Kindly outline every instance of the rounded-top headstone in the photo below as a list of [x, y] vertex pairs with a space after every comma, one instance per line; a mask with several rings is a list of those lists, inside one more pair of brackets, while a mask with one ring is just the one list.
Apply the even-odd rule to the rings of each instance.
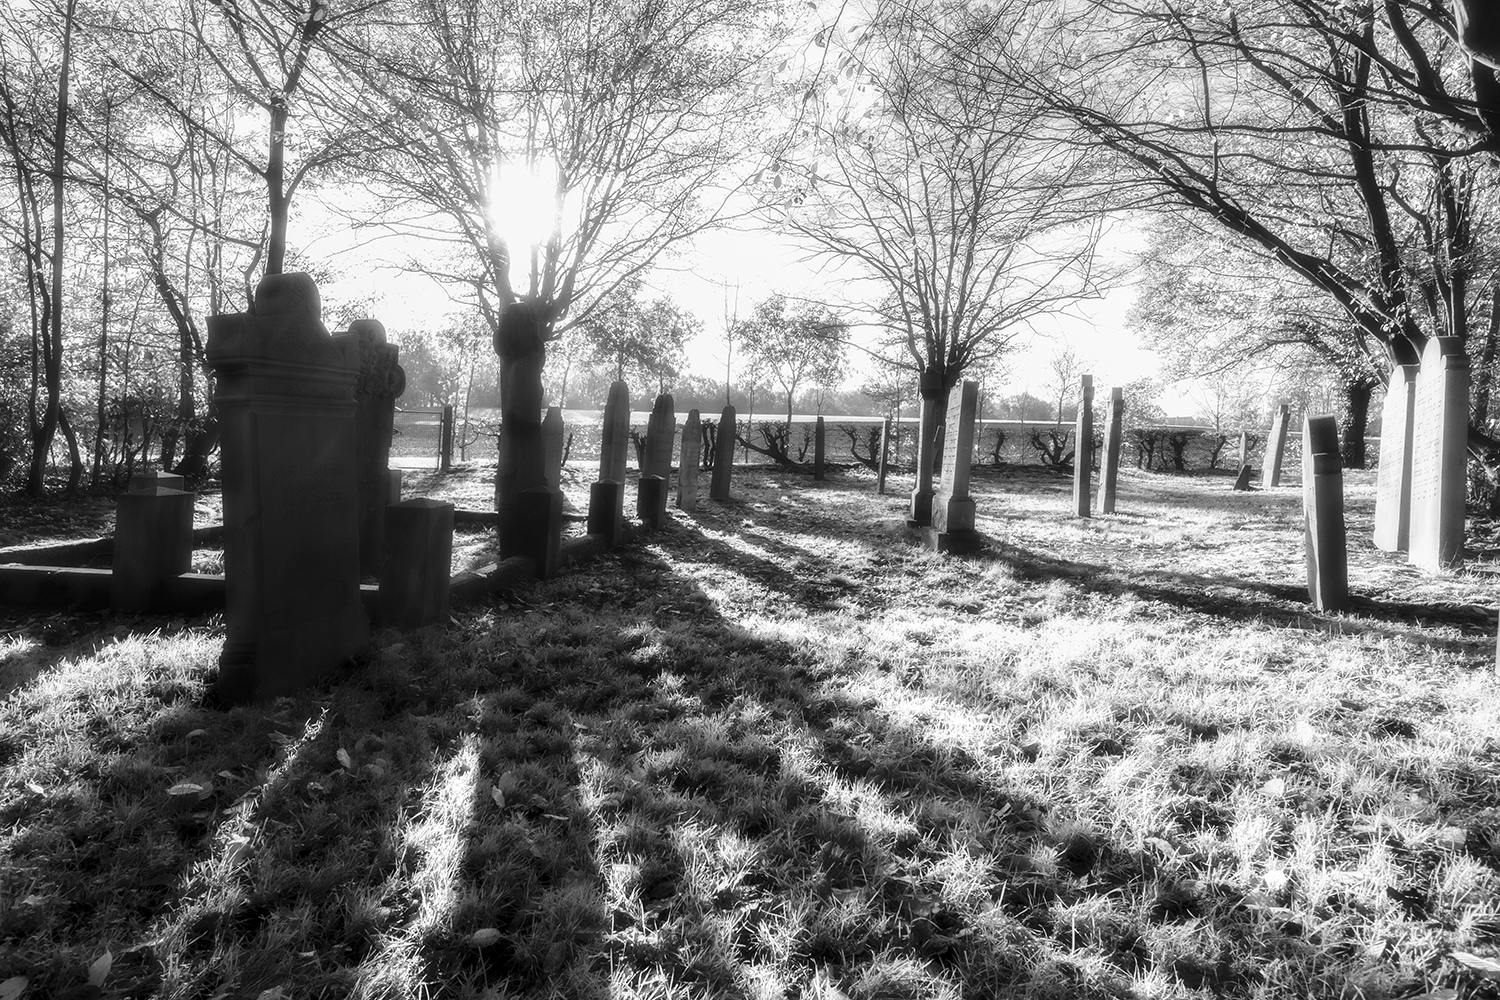
[[257, 285], [250, 313], [256, 316], [286, 316], [302, 314], [321, 320], [321, 301], [319, 289], [311, 275], [304, 272], [289, 272], [265, 275]]

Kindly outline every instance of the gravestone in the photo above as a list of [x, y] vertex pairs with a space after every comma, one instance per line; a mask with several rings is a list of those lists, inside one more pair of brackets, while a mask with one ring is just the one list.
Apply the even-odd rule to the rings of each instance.
[[377, 575], [384, 560], [384, 511], [388, 501], [389, 455], [393, 433], [395, 401], [405, 389], [405, 372], [397, 362], [400, 349], [388, 343], [384, 326], [376, 320], [367, 319], [351, 322], [348, 331], [333, 335], [336, 341], [351, 341], [361, 364], [355, 391], [356, 454], [355, 459], [359, 506], [360, 565], [363, 573]]
[[1248, 432], [1242, 430], [1239, 436], [1238, 460], [1237, 467], [1242, 469], [1248, 464], [1249, 442], [1249, 437]]
[[624, 524], [623, 511], [624, 485], [630, 417], [628, 389], [624, 381], [615, 381], [610, 387], [601, 429], [600, 467], [598, 480], [591, 485], [588, 521], [588, 534], [604, 536], [609, 547], [616, 545], [622, 536]]
[[449, 592], [454, 524], [454, 508], [452, 504], [428, 498], [418, 498], [391, 505], [386, 512], [385, 522], [387, 559], [381, 571], [379, 594], [380, 624], [404, 630], [446, 621], [449, 616]]
[[1093, 420], [1092, 416], [1093, 384], [1092, 374], [1081, 375], [1081, 396], [1077, 411], [1075, 425], [1074, 474], [1073, 495], [1075, 516], [1086, 518], [1090, 516], [1091, 482], [1093, 459]]
[[887, 416], [884, 421], [880, 437], [879, 452], [877, 463], [877, 493], [883, 495], [885, 491], [888, 468], [888, 463], [892, 423], [891, 417]]
[[966, 551], [977, 547], [979, 539], [975, 530], [975, 505], [969, 493], [972, 458], [974, 426], [978, 400], [978, 383], [965, 380], [952, 391], [945, 423], [945, 439], [949, 443], [944, 455], [944, 464], [940, 488], [933, 497], [932, 525], [922, 533], [928, 545], [938, 551]]
[[722, 412], [717, 430], [716, 449], [710, 489], [710, 499], [725, 501], [730, 499], [731, 484], [735, 438], [736, 414], [734, 406], [725, 406]]
[[445, 404], [442, 408], [440, 422], [439, 461], [439, 471], [445, 473], [449, 471], [451, 467], [454, 448], [455, 425], [454, 420], [454, 406]]
[[1123, 443], [1123, 390], [1114, 386], [1111, 390], [1110, 403], [1106, 416], [1103, 447], [1100, 466], [1099, 509], [1102, 514], [1115, 513], [1118, 475]]
[[159, 487], [173, 490], [182, 491], [186, 489], [184, 476], [157, 470], [135, 473], [130, 477], [127, 492], [139, 492]]
[[814, 441], [814, 480], [824, 481], [826, 473], [825, 459], [826, 437], [825, 418], [820, 415], [816, 417]]
[[520, 494], [532, 490], [547, 490], [542, 425], [544, 411], [542, 377], [545, 354], [545, 324], [541, 306], [531, 301], [516, 301], [505, 308], [494, 336], [494, 348], [500, 360], [501, 420], [496, 488], [496, 510], [498, 515], [501, 558], [536, 554], [539, 546], [545, 551], [545, 541], [534, 536], [535, 521], [520, 514]]
[[1262, 469], [1262, 488], [1279, 487], [1288, 428], [1289, 406], [1283, 403], [1278, 405], [1267, 440]]
[[356, 481], [355, 390], [361, 367], [354, 340], [335, 341], [322, 323], [318, 289], [310, 275], [292, 273], [266, 276], [257, 287], [250, 313], [210, 316], [206, 357], [216, 376], [214, 399], [220, 420], [225, 559], [226, 639], [214, 695], [222, 703], [241, 703], [291, 693], [345, 661], [367, 644], [369, 624], [360, 600], [359, 498]]
[[1463, 555], [1470, 373], [1462, 339], [1454, 337], [1430, 337], [1423, 351], [1414, 394], [1408, 562], [1429, 571], [1460, 565]]
[[547, 409], [543, 425], [544, 464], [543, 472], [546, 487], [554, 491], [559, 490], [562, 465], [565, 429], [561, 407], [554, 406]]
[[193, 548], [193, 513], [196, 494], [147, 482], [141, 488], [118, 496], [110, 584], [110, 607], [116, 611], [143, 612], [166, 610], [162, 601], [165, 581], [190, 571]]
[[650, 529], [659, 529], [665, 521], [667, 504], [667, 490], [676, 429], [674, 400], [670, 394], [661, 394], [657, 398], [648, 421], [643, 463], [638, 485], [637, 517]]
[[1408, 551], [1411, 518], [1414, 406], [1419, 365], [1399, 365], [1394, 367], [1388, 383], [1382, 414], [1379, 463], [1373, 539], [1376, 546], [1385, 552]]
[[1243, 462], [1240, 466], [1233, 488], [1236, 491], [1252, 491], [1251, 480], [1253, 473], [1253, 469], [1251, 465]]
[[1339, 449], [1337, 422], [1333, 416], [1306, 416], [1304, 423], [1302, 465], [1306, 566], [1310, 599], [1315, 609], [1327, 611], [1342, 610], [1348, 608], [1347, 556], [1342, 479], [1342, 460]]
[[[909, 527], [923, 527], [932, 525], [934, 456], [941, 443], [937, 440], [938, 427], [937, 399], [924, 396], [921, 403], [920, 420], [917, 437], [916, 482], [911, 496], [907, 522]], [[922, 377], [928, 378], [925, 372]]]
[[688, 513], [696, 510], [698, 501], [698, 484], [702, 450], [701, 423], [698, 409], [692, 409], [685, 422], [682, 433], [678, 473], [676, 507]]

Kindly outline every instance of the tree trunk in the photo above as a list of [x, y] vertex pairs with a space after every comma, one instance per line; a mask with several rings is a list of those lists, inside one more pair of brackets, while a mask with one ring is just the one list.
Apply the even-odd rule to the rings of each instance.
[[1342, 423], [1343, 427], [1342, 458], [1344, 467], [1350, 469], [1365, 469], [1367, 464], [1365, 439], [1368, 427], [1368, 414], [1370, 401], [1376, 382], [1367, 378], [1362, 378], [1342, 385], [1344, 413]]

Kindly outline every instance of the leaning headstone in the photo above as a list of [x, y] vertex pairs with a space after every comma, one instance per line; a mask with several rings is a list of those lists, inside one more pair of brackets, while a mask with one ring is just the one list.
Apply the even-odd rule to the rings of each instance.
[[1123, 390], [1119, 387], [1112, 387], [1109, 408], [1106, 414], [1103, 447], [1100, 465], [1099, 507], [1101, 514], [1115, 513], [1118, 475], [1123, 443]]
[[116, 611], [143, 612], [166, 610], [162, 601], [165, 581], [190, 570], [193, 547], [193, 513], [196, 494], [162, 486], [146, 485], [140, 489], [120, 495], [117, 499], [112, 568], [110, 576], [110, 605]]
[[1409, 563], [1431, 571], [1459, 565], [1463, 557], [1470, 371], [1462, 340], [1455, 337], [1432, 337], [1425, 346], [1416, 382], [1412, 437], [1412, 465], [1410, 495]]
[[1075, 425], [1074, 472], [1073, 495], [1075, 516], [1090, 517], [1091, 482], [1093, 459], [1093, 420], [1092, 416], [1093, 384], [1092, 374], [1081, 375], [1081, 396], [1077, 411]]
[[730, 498], [736, 423], [736, 413], [733, 405], [724, 407], [717, 430], [716, 451], [710, 486], [710, 499], [725, 501]]
[[814, 480], [823, 481], [826, 476], [826, 433], [825, 418], [820, 415], [816, 417], [814, 440]]
[[1342, 462], [1338, 444], [1338, 427], [1333, 416], [1307, 416], [1304, 421], [1302, 467], [1306, 565], [1310, 599], [1315, 609], [1329, 611], [1343, 610], [1348, 607], [1347, 555], [1342, 480]]
[[1248, 463], [1243, 463], [1240, 466], [1233, 488], [1236, 491], [1252, 491], [1251, 480], [1253, 473], [1253, 467]]
[[560, 484], [565, 430], [561, 407], [554, 406], [547, 409], [543, 425], [544, 466], [543, 471], [545, 485], [552, 490], [560, 490]]
[[609, 548], [619, 543], [624, 530], [623, 505], [630, 414], [628, 389], [624, 381], [615, 381], [610, 387], [601, 429], [601, 454], [598, 480], [591, 485], [587, 533], [604, 537]]
[[974, 426], [978, 400], [978, 383], [964, 380], [950, 395], [950, 403], [945, 422], [945, 438], [948, 444], [944, 454], [944, 464], [940, 488], [933, 498], [931, 527], [923, 531], [926, 543], [938, 551], [966, 551], [977, 547], [979, 537], [975, 531], [975, 504], [969, 493], [972, 458]]
[[681, 451], [679, 459], [676, 504], [677, 508], [686, 512], [696, 511], [698, 499], [698, 485], [702, 447], [700, 415], [697, 409], [692, 409], [684, 424], [681, 440]]
[[539, 305], [519, 300], [506, 307], [494, 337], [494, 348], [500, 359], [501, 420], [496, 488], [496, 510], [499, 517], [499, 545], [502, 558], [535, 554], [539, 546], [545, 551], [545, 540], [533, 536], [534, 520], [521, 514], [519, 496], [526, 491], [547, 489], [542, 424], [544, 411], [542, 377], [545, 354], [545, 326]]
[[1266, 443], [1262, 469], [1262, 488], [1279, 487], [1288, 428], [1289, 414], [1289, 405], [1284, 403], [1278, 405]]
[[1242, 469], [1248, 464], [1249, 442], [1249, 437], [1248, 432], [1242, 430], [1239, 436], [1238, 461], [1237, 467]]
[[368, 624], [360, 596], [355, 390], [361, 366], [354, 341], [336, 342], [322, 323], [318, 289], [310, 275], [292, 273], [265, 276], [257, 288], [250, 313], [210, 317], [206, 357], [216, 376], [214, 399], [220, 420], [226, 585], [226, 636], [215, 693], [222, 703], [239, 703], [291, 693], [345, 661], [367, 644]]
[[888, 468], [888, 464], [892, 426], [892, 419], [888, 415], [884, 421], [881, 433], [877, 463], [877, 493], [883, 495], [885, 491]]
[[1388, 552], [1406, 551], [1409, 546], [1411, 515], [1414, 404], [1419, 369], [1417, 365], [1399, 365], [1394, 367], [1388, 383], [1382, 414], [1379, 463], [1373, 540], [1377, 547]]
[[936, 399], [923, 396], [917, 442], [916, 471], [916, 482], [911, 496], [907, 522], [910, 527], [923, 527], [932, 525], [934, 452], [940, 446], [937, 437], [938, 412]]
[[670, 394], [660, 394], [657, 399], [648, 421], [643, 463], [638, 485], [637, 516], [648, 529], [655, 530], [663, 526], [666, 516], [668, 484], [676, 430], [674, 400]]
[[387, 509], [385, 521], [387, 559], [381, 571], [379, 595], [380, 622], [383, 626], [406, 629], [448, 621], [452, 543], [454, 527], [454, 508], [452, 504], [428, 498], [417, 498], [392, 505]]
[[157, 470], [133, 474], [129, 479], [128, 492], [137, 492], [149, 490], [155, 488], [162, 488], [180, 491], [185, 490], [185, 478], [180, 475]]
[[397, 362], [399, 349], [388, 343], [384, 326], [376, 320], [365, 319], [351, 323], [347, 332], [333, 335], [336, 341], [350, 340], [361, 365], [355, 391], [356, 451], [355, 459], [359, 506], [360, 559], [362, 573], [377, 575], [384, 560], [384, 512], [387, 501], [389, 455], [393, 434], [395, 401], [405, 389], [405, 372]]

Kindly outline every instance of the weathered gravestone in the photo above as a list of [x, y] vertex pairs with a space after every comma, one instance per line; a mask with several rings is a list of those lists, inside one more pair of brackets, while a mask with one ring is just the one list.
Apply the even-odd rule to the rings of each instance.
[[509, 305], [501, 315], [493, 346], [500, 359], [501, 420], [496, 488], [496, 510], [499, 517], [499, 537], [501, 557], [526, 556], [536, 559], [538, 575], [547, 576], [556, 568], [545, 564], [547, 552], [553, 548], [545, 534], [549, 520], [539, 507], [553, 507], [551, 500], [537, 495], [537, 490], [555, 497], [557, 535], [561, 529], [561, 494], [547, 489], [542, 424], [544, 410], [542, 372], [545, 359], [545, 321], [539, 304], [519, 300]]
[[1423, 351], [1414, 396], [1410, 498], [1409, 563], [1431, 571], [1460, 565], [1463, 555], [1470, 372], [1462, 340], [1456, 337], [1430, 337]]
[[814, 480], [823, 481], [826, 476], [825, 454], [826, 442], [826, 435], [825, 418], [820, 415], [816, 417], [814, 443]]
[[1075, 425], [1074, 474], [1073, 495], [1075, 514], [1079, 517], [1089, 517], [1091, 493], [1090, 487], [1093, 461], [1093, 420], [1092, 416], [1093, 384], [1092, 375], [1081, 375], [1081, 396], [1077, 411]]
[[723, 409], [717, 429], [716, 450], [712, 472], [710, 491], [710, 499], [725, 501], [730, 499], [732, 471], [735, 440], [736, 413], [733, 406], [727, 406]]
[[944, 465], [940, 487], [933, 497], [932, 525], [923, 531], [924, 539], [930, 547], [938, 551], [970, 551], [979, 545], [979, 537], [975, 530], [975, 504], [969, 494], [974, 428], [978, 399], [978, 383], [965, 380], [952, 391], [945, 422], [947, 447], [944, 453]]
[[883, 495], [885, 491], [887, 474], [892, 426], [892, 419], [888, 415], [884, 421], [881, 433], [877, 463], [877, 492]]
[[1100, 464], [1099, 508], [1102, 514], [1115, 513], [1118, 477], [1123, 443], [1123, 390], [1119, 387], [1112, 387], [1109, 408], [1106, 414], [1103, 447]]
[[360, 598], [355, 389], [360, 367], [355, 341], [336, 342], [322, 323], [318, 289], [310, 275], [294, 273], [266, 276], [258, 285], [250, 313], [210, 317], [206, 357], [216, 376], [214, 400], [220, 418], [226, 582], [226, 637], [215, 694], [222, 703], [241, 703], [293, 692], [345, 661], [368, 642], [368, 624]]
[[1419, 369], [1418, 365], [1397, 365], [1392, 369], [1383, 406], [1373, 540], [1377, 547], [1388, 552], [1406, 551], [1409, 546], [1413, 449], [1413, 429], [1415, 394]]
[[153, 484], [148, 480], [140, 488], [118, 496], [110, 586], [110, 605], [116, 611], [141, 612], [164, 610], [163, 591], [167, 580], [190, 571], [193, 548], [193, 513], [196, 494]]
[[623, 501], [630, 414], [628, 386], [622, 381], [615, 381], [610, 387], [601, 430], [601, 450], [599, 478], [591, 487], [588, 520], [588, 533], [605, 537], [610, 548], [620, 541], [623, 531]]
[[386, 512], [385, 522], [387, 558], [381, 573], [379, 595], [380, 625], [404, 630], [446, 621], [449, 616], [449, 589], [454, 521], [453, 504], [426, 498], [417, 498], [391, 505]]
[[1262, 475], [1262, 488], [1279, 487], [1289, 420], [1289, 404], [1279, 404], [1274, 415], [1263, 458]]
[[398, 363], [399, 347], [388, 343], [384, 326], [376, 320], [365, 319], [351, 323], [348, 330], [334, 335], [336, 341], [351, 341], [360, 366], [355, 391], [356, 456], [355, 461], [359, 506], [360, 565], [363, 573], [377, 575], [384, 560], [384, 510], [389, 501], [389, 454], [393, 435], [395, 402], [405, 389], [405, 372]]
[[[910, 527], [923, 527], [932, 525], [933, 485], [934, 458], [941, 446], [938, 437], [938, 403], [936, 398], [928, 398], [924, 395], [922, 399], [917, 439], [916, 472], [916, 483], [911, 495], [907, 522]], [[927, 379], [927, 372], [922, 377]]]
[[1347, 556], [1342, 481], [1342, 459], [1339, 451], [1337, 422], [1333, 416], [1307, 416], [1304, 423], [1302, 465], [1306, 563], [1309, 595], [1315, 609], [1330, 611], [1348, 608]]
[[1233, 487], [1234, 491], [1252, 491], [1251, 481], [1253, 473], [1253, 469], [1251, 465], [1247, 463], [1242, 463], [1239, 468]]
[[670, 394], [661, 394], [657, 398], [648, 421], [643, 463], [638, 484], [637, 517], [650, 529], [659, 529], [665, 521], [667, 502], [667, 491], [676, 430], [674, 400]]
[[681, 440], [681, 452], [679, 460], [676, 504], [677, 508], [686, 512], [696, 511], [698, 500], [698, 484], [702, 453], [701, 421], [698, 410], [692, 408], [684, 424]]
[[565, 429], [561, 407], [548, 407], [543, 424], [544, 465], [543, 472], [546, 487], [551, 490], [560, 490], [560, 485], [563, 456]]

